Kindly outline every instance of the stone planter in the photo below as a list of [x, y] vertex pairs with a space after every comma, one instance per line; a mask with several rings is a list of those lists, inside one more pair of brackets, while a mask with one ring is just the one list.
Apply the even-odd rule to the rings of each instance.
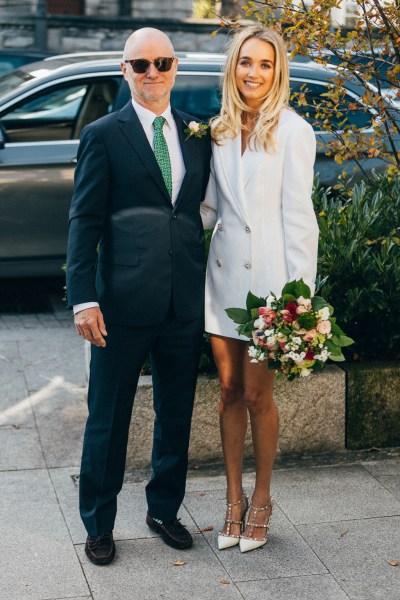
[[[279, 454], [315, 453], [339, 451], [345, 449], [345, 372], [335, 365], [329, 365], [324, 372], [304, 379], [291, 382], [280, 380], [275, 383], [274, 394], [280, 417], [280, 429]], [[215, 379], [199, 378], [197, 386], [189, 457], [191, 465], [207, 462], [222, 462], [218, 415], [219, 381]], [[153, 425], [152, 392], [151, 377], [142, 377], [136, 395], [127, 456], [127, 469], [144, 468], [150, 466]], [[245, 457], [253, 456], [249, 427], [245, 448]]]
[[350, 449], [362, 449], [374, 447], [387, 447], [400, 446], [400, 362], [374, 362], [372, 363], [356, 363], [345, 365], [347, 376], [346, 423], [346, 447]]

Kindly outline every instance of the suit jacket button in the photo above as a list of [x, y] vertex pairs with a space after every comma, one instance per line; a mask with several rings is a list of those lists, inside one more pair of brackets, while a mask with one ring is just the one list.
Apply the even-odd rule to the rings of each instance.
[[169, 251], [169, 255], [172, 256], [173, 256], [173, 251], [171, 248]]
[[249, 270], [250, 268], [251, 270], [251, 263], [250, 261], [246, 261], [244, 264], [244, 267]]
[[219, 223], [217, 229], [219, 230], [217, 231], [222, 231], [223, 228], [221, 223]]
[[172, 219], [176, 220], [177, 219], [177, 215], [174, 214], [172, 217]]
[[252, 232], [251, 231], [250, 227], [247, 225], [245, 227], [245, 231], [248, 233]]
[[218, 267], [221, 267], [222, 265], [222, 263], [219, 258], [218, 260], [217, 258], [216, 263]]

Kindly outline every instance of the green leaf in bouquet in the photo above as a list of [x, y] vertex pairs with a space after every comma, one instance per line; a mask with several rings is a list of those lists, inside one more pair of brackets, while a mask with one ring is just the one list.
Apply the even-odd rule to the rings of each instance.
[[278, 370], [281, 368], [281, 364], [279, 361], [271, 360], [273, 359], [268, 359], [268, 364], [267, 362], [268, 370]]
[[288, 283], [284, 286], [281, 296], [288, 294], [293, 295], [296, 300], [299, 296], [303, 296], [305, 298], [311, 298], [311, 293], [310, 288], [304, 283], [303, 278], [299, 280], [295, 280]]
[[250, 310], [251, 316], [253, 319], [257, 319], [259, 316], [258, 308], [253, 308]]
[[341, 362], [345, 361], [345, 358], [343, 354], [341, 353], [338, 355], [330, 355], [330, 360], [337, 362]]
[[313, 310], [317, 311], [325, 307], [330, 307], [330, 306], [327, 301], [323, 298], [319, 296], [315, 296], [311, 299], [312, 301], [312, 306]]
[[331, 324], [331, 328], [332, 334], [342, 336], [340, 335], [345, 335], [344, 331], [341, 329], [339, 325], [337, 325], [335, 316], [334, 317], [330, 319]]
[[252, 338], [252, 333], [254, 329], [254, 326], [253, 321], [250, 321], [244, 324], [240, 324], [236, 329], [240, 335], [243, 335], [247, 337]]
[[246, 302], [246, 307], [248, 311], [251, 311], [251, 309], [256, 308], [262, 307], [266, 306], [266, 298], [255, 296], [250, 290], [247, 295]]
[[285, 305], [290, 302], [296, 301], [296, 297], [295, 296], [291, 294], [285, 293], [284, 295], [283, 293], [282, 300], [283, 304]]
[[246, 309], [238, 308], [226, 308], [225, 311], [230, 319], [231, 319], [236, 323], [240, 324], [247, 323], [251, 318], [251, 317]]
[[337, 346], [342, 347], [350, 346], [350, 345], [354, 344], [354, 340], [349, 337], [345, 335], [340, 335], [334, 334], [331, 339]]
[[331, 354], [330, 358], [334, 359], [333, 358], [333, 356], [337, 356], [341, 355], [341, 350], [340, 346], [336, 344], [333, 340], [333, 338], [329, 339], [327, 339], [324, 344], [328, 350]]

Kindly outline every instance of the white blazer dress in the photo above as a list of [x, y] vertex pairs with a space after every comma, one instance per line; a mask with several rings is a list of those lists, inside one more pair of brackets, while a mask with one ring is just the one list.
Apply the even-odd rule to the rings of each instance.
[[247, 294], [250, 289], [255, 295], [267, 297], [271, 291], [279, 296], [284, 285], [289, 281], [302, 278], [314, 293], [317, 265], [318, 243], [318, 227], [311, 197], [316, 146], [315, 136], [312, 127], [292, 110], [283, 109], [277, 128], [275, 152], [256, 151], [248, 148], [241, 157], [241, 135], [220, 145], [213, 143], [213, 154], [211, 174], [206, 196], [201, 208], [204, 228], [214, 227], [207, 266], [205, 300], [205, 328], [207, 332], [237, 339], [248, 339], [235, 332], [236, 325], [227, 315], [225, 309], [231, 307], [244, 307]]

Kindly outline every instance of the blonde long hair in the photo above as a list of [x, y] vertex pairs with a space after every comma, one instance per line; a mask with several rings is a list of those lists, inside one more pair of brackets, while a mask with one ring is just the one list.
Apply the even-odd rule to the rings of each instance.
[[236, 82], [236, 68], [241, 48], [244, 42], [254, 37], [270, 44], [274, 48], [275, 62], [275, 77], [271, 88], [259, 109], [259, 124], [251, 133], [248, 142], [248, 147], [258, 149], [262, 148], [266, 151], [275, 150], [274, 133], [277, 126], [282, 109], [288, 106], [290, 93], [289, 82], [289, 67], [286, 47], [280, 34], [260, 24], [243, 27], [234, 35], [227, 48], [227, 57], [223, 80], [221, 113], [211, 121], [211, 130], [214, 141], [219, 144], [225, 140], [234, 138], [243, 130], [250, 130], [242, 121], [243, 112], [250, 112], [248, 105], [243, 101], [239, 93]]

